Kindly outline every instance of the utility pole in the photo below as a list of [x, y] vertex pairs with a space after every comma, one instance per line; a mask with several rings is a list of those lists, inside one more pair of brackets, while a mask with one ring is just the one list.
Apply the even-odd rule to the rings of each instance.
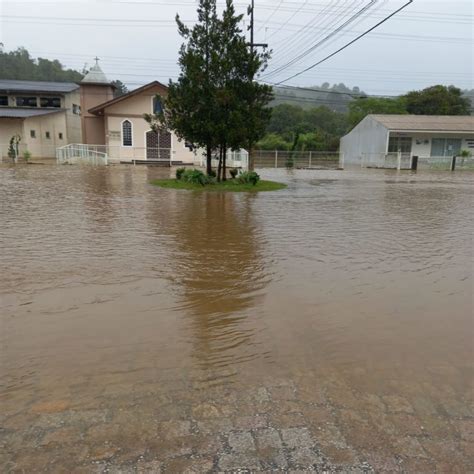
[[[264, 48], [268, 47], [268, 44], [262, 43], [254, 43], [254, 13], [255, 7], [254, 0], [251, 0], [251, 4], [248, 9], [248, 13], [250, 16], [250, 24], [248, 28], [250, 31], [250, 41], [251, 61], [253, 61], [255, 47], [260, 47]], [[254, 168], [253, 149], [253, 144], [252, 140], [249, 141], [248, 160], [248, 170], [253, 172]], [[249, 73], [249, 82], [253, 83], [254, 79], [254, 74], [253, 65], [251, 62]], [[252, 108], [252, 102], [249, 107]]]

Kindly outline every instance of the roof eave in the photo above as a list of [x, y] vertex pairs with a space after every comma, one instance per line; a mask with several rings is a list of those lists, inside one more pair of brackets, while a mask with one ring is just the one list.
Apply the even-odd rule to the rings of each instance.
[[402, 133], [434, 133], [434, 134], [438, 133], [469, 134], [474, 134], [474, 130], [442, 130], [410, 129], [392, 129], [387, 127], [389, 131], [389, 132]]
[[144, 91], [153, 86], [160, 86], [164, 88], [164, 89], [168, 89], [168, 87], [158, 81], [152, 81], [152, 82], [120, 96], [112, 99], [104, 103], [94, 107], [88, 110], [89, 113], [96, 115], [102, 115], [104, 109], [115, 104], [140, 93]]

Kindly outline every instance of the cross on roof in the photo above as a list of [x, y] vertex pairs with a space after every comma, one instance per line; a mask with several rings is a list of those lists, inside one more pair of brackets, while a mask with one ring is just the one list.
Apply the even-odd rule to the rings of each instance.
[[96, 56], [94, 59], [96, 62], [96, 64], [97, 66], [100, 59]]

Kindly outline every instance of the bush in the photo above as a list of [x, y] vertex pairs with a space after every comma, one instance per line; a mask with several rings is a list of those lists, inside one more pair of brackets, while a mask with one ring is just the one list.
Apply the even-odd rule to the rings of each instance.
[[238, 183], [241, 184], [251, 184], [255, 186], [258, 182], [260, 180], [260, 176], [254, 171], [249, 171], [251, 172], [244, 172], [239, 175], [237, 179]]
[[462, 151], [461, 149], [459, 156], [462, 157], [472, 157], [472, 152], [470, 150], [464, 149]]
[[208, 175], [208, 176], [212, 178], [216, 178], [217, 176], [216, 172], [213, 170], [212, 169]]
[[32, 157], [32, 155], [30, 151], [29, 150], [25, 150], [23, 154], [23, 156], [25, 160], [25, 161], [29, 161]]
[[177, 180], [181, 180], [183, 173], [187, 170], [184, 168], [178, 168], [176, 171], [176, 178]]
[[206, 176], [202, 171], [195, 169], [189, 169], [184, 171], [181, 175], [181, 180], [182, 180], [188, 183], [204, 185], [214, 183], [215, 179], [211, 176]]
[[234, 168], [233, 168], [229, 170], [229, 172], [231, 176], [232, 179], [235, 179], [237, 177], [238, 173], [238, 169]]

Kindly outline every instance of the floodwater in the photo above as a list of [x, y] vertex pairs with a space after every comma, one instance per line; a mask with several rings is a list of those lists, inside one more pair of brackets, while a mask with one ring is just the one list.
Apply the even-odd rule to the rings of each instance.
[[0, 472], [185, 472], [292, 469], [428, 472], [466, 472], [474, 470], [473, 351], [473, 241], [474, 175], [467, 172], [418, 173], [375, 170], [264, 171], [261, 176], [289, 183], [286, 190], [258, 194], [194, 192], [159, 189], [149, 184], [153, 178], [169, 176], [169, 169], [124, 166], [101, 168], [47, 165], [7, 166], [0, 167]]

